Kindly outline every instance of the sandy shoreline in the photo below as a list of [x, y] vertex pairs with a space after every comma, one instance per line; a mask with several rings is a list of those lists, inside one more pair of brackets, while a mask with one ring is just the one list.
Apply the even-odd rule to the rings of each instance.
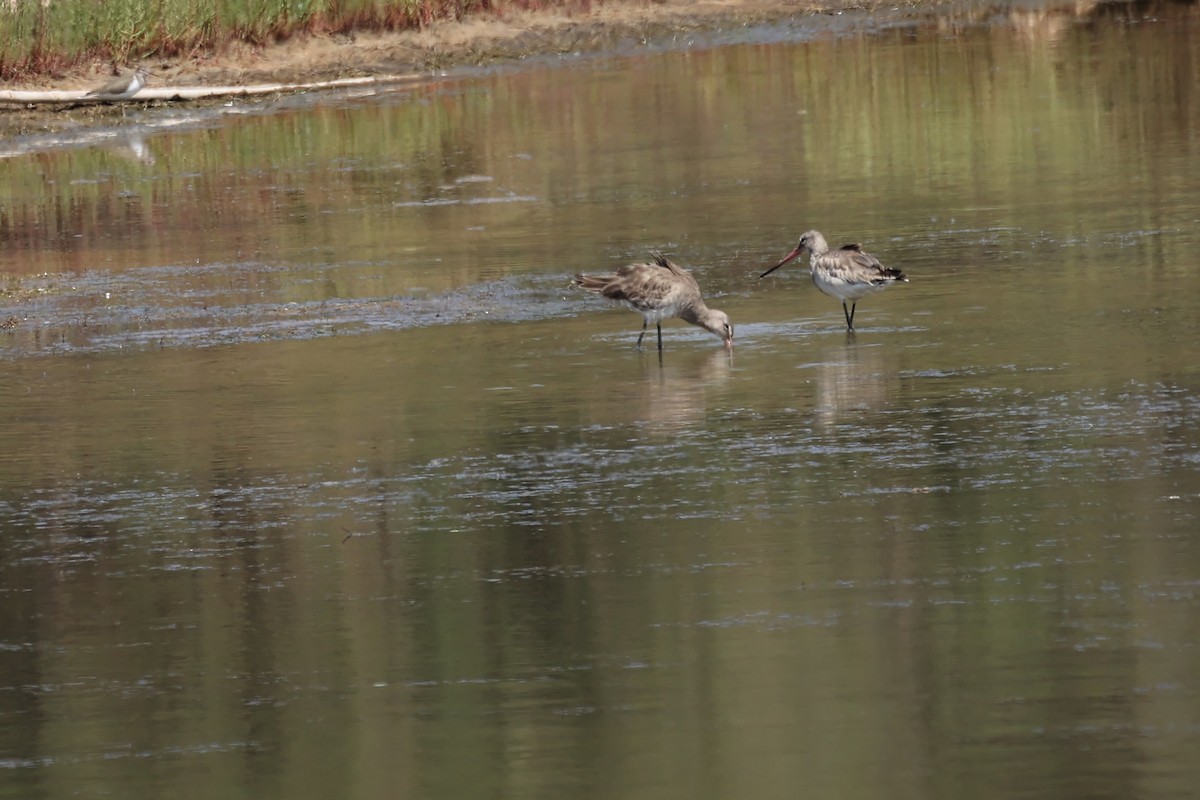
[[[149, 59], [141, 64], [151, 72], [151, 86], [242, 85], [267, 82], [302, 83], [351, 76], [392, 75], [519, 60], [531, 56], [603, 52], [625, 44], [682, 32], [701, 32], [795, 20], [815, 14], [846, 12], [870, 21], [877, 12], [892, 17], [929, 16], [939, 8], [937, 3], [882, 4], [835, 0], [664, 0], [650, 3], [639, 0], [610, 0], [582, 13], [516, 12], [437, 23], [421, 31], [333, 36], [308, 36], [263, 48], [239, 47], [219, 56], [191, 59]], [[0, 138], [68, 130], [121, 120], [120, 105], [62, 108], [0, 105]], [[7, 87], [26, 89], [78, 89], [92, 86], [108, 77], [111, 65], [96, 64], [90, 69], [52, 79]]]

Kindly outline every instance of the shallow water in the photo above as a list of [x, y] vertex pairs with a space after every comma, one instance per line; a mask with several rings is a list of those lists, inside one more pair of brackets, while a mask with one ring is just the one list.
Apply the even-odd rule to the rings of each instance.
[[[138, 147], [114, 142], [10, 157], [0, 175], [0, 408], [0, 614], [0, 796], [585, 797], [871, 796], [908, 797], [1182, 797], [1200, 782], [1197, 600], [1200, 593], [1200, 383], [1195, 293], [1200, 135], [1194, 6], [1102, 5], [1078, 15], [1028, 10], [862, 32], [780, 27], [693, 46], [446, 77], [425, 86], [167, 126], [151, 115]], [[735, 351], [680, 321], [664, 326], [664, 355], [633, 349], [639, 318], [569, 287], [574, 271], [611, 269], [658, 247], [692, 268], [710, 300], [738, 326]], [[855, 337], [798, 265], [757, 278], [813, 226], [837, 242], [855, 239], [912, 280], [860, 303]]]

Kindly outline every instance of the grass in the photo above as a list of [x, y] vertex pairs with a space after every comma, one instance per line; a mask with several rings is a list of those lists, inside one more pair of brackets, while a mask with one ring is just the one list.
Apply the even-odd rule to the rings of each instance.
[[[369, 30], [401, 30], [421, 27], [437, 20], [460, 18], [471, 13], [500, 10], [498, 0], [0, 0], [0, 81], [57, 72], [94, 59], [124, 63], [156, 56], [177, 57], [217, 52], [234, 41], [263, 44], [308, 32], [343, 32]], [[576, 8], [587, 5], [586, 0], [509, 0], [504, 6], [523, 8], [557, 6]]]

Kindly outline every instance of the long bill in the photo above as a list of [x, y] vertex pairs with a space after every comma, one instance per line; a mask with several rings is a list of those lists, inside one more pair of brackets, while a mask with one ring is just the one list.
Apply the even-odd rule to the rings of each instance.
[[798, 246], [794, 249], [777, 264], [766, 271], [759, 276], [761, 278], [765, 277], [772, 272], [778, 269], [796, 258], [803, 252], [802, 246]]

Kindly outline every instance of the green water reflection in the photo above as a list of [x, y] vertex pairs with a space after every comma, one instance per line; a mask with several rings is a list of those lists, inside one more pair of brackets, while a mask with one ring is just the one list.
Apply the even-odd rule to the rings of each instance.
[[[1194, 6], [1102, 5], [1078, 15], [1016, 10], [996, 25], [948, 16], [937, 26], [816, 36], [755, 33], [747, 43], [450, 78], [425, 88], [146, 135], [149, 156], [129, 157], [115, 145], [7, 159], [0, 174], [0, 354], [0, 673], [0, 797], [787, 797], [1181, 797], [1197, 784], [1200, 409], [1195, 298], [1197, 104]], [[664, 359], [632, 349], [639, 319], [570, 290], [571, 272], [616, 266], [654, 246], [676, 253], [739, 327], [735, 353], [681, 322], [666, 326]], [[798, 267], [756, 279], [811, 226], [838, 240], [858, 238], [913, 280], [862, 303], [855, 338]]]

